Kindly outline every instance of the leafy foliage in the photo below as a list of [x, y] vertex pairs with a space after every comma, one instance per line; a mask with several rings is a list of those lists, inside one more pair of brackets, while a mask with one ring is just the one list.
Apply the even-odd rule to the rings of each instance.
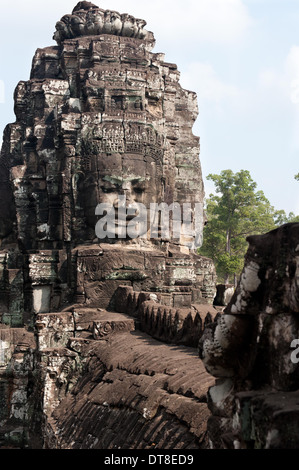
[[220, 175], [211, 174], [206, 178], [214, 182], [216, 194], [211, 194], [207, 201], [206, 209], [208, 222], [204, 230], [204, 242], [198, 253], [213, 259], [215, 263], [219, 281], [224, 283], [235, 282], [241, 271], [244, 263], [244, 256], [248, 247], [246, 240], [248, 235], [265, 233], [284, 223], [297, 220], [292, 212], [288, 217], [284, 211], [275, 211], [262, 191], [257, 191], [257, 185], [252, 179], [248, 170], [242, 170], [234, 174], [231, 170], [223, 170]]
[[275, 211], [274, 216], [275, 225], [278, 226], [287, 223], [299, 222], [299, 216], [294, 216], [296, 215], [292, 212], [289, 213], [289, 215], [286, 214], [284, 210], [277, 210], [279, 211]]

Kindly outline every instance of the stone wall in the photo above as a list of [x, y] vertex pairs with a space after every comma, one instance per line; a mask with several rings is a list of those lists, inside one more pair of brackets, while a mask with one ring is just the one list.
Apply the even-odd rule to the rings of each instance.
[[248, 237], [249, 246], [242, 275], [234, 296], [222, 315], [215, 324], [207, 327], [200, 341], [200, 355], [208, 371], [217, 378], [216, 383], [209, 391], [209, 407], [213, 415], [209, 421], [208, 430], [210, 440], [214, 448], [261, 448], [266, 449], [283, 448], [298, 448], [298, 399], [299, 371], [296, 347], [299, 343], [299, 223], [284, 225], [277, 229], [264, 235]]

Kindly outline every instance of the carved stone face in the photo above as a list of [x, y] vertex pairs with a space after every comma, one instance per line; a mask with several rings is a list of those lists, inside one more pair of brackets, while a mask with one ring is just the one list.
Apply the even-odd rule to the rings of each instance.
[[122, 24], [121, 17], [119, 13], [113, 11], [111, 14], [110, 20], [112, 25], [112, 31], [111, 29], [112, 34], [116, 34], [116, 35], [120, 34], [120, 33], [122, 29]]
[[[101, 154], [97, 156], [97, 177], [95, 173], [87, 178], [84, 183], [84, 203], [86, 220], [89, 226], [94, 228], [99, 217], [95, 215], [95, 209], [98, 204], [107, 204], [115, 210], [116, 225], [120, 209], [132, 209], [134, 213], [124, 221], [125, 225], [133, 218], [140, 215], [136, 203], [142, 204], [148, 209], [146, 214], [147, 218], [147, 225], [149, 228], [150, 203], [157, 202], [161, 202], [163, 188], [161, 174], [161, 165], [151, 158], [145, 159], [142, 155], [134, 154], [117, 154], [109, 155]], [[116, 235], [119, 233], [116, 226]]]
[[76, 15], [72, 15], [71, 20], [71, 29], [74, 37], [82, 35], [84, 35], [84, 28], [85, 24], [83, 19]]
[[136, 36], [138, 32], [138, 27], [136, 21], [136, 19], [130, 15], [124, 14], [123, 16], [122, 14], [123, 26], [123, 35], [127, 37], [136, 37]]
[[[128, 202], [133, 201], [147, 205], [151, 202], [156, 202], [161, 196], [159, 177], [157, 174], [157, 164], [153, 161], [145, 161], [141, 155], [131, 155], [125, 154], [121, 156], [114, 155], [105, 159], [100, 158], [99, 163], [101, 166], [102, 173], [99, 180], [99, 201], [115, 203], [115, 199], [121, 194], [126, 196]], [[119, 162], [119, 166], [114, 165], [107, 168], [109, 160], [113, 160]]]
[[86, 19], [85, 32], [86, 34], [90, 35], [95, 35], [100, 34], [103, 32], [104, 20], [104, 12], [98, 9], [96, 11], [92, 10], [88, 11]]
[[103, 33], [106, 34], [111, 34], [112, 30], [111, 32], [112, 27], [111, 20], [111, 13], [110, 11], [106, 11], [105, 13], [103, 29]]
[[60, 44], [63, 40], [68, 38], [69, 36], [69, 29], [67, 25], [62, 21], [58, 21], [56, 24], [56, 30], [54, 34], [53, 39], [57, 41], [58, 44]]

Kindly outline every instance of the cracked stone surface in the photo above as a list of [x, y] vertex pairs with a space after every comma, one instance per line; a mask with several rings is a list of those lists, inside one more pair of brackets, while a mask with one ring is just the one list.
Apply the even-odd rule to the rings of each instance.
[[298, 392], [299, 380], [298, 353], [299, 323], [298, 319], [299, 297], [299, 254], [298, 249], [299, 223], [284, 225], [264, 235], [248, 237], [249, 246], [242, 275], [233, 297], [221, 316], [215, 322], [208, 325], [200, 339], [200, 355], [208, 371], [217, 378], [216, 383], [208, 392], [208, 402], [212, 415], [209, 419], [208, 428], [209, 439], [214, 448], [248, 448], [283, 449], [299, 448], [298, 431]]
[[[77, 4], [71, 14], [64, 15], [56, 24], [54, 38], [58, 45], [37, 49], [33, 59], [30, 79], [18, 82], [14, 96], [16, 121], [5, 127], [0, 162], [0, 448], [103, 448], [110, 446], [129, 448], [198, 448], [207, 446], [205, 431], [209, 412], [204, 396], [214, 379], [204, 370], [195, 349], [206, 325], [214, 321], [219, 313], [212, 305], [216, 290], [216, 273], [212, 260], [197, 255], [190, 234], [164, 234], [162, 220], [157, 220], [156, 239], [152, 237], [148, 225], [140, 238], [121, 238], [121, 224], [117, 227], [115, 239], [98, 237], [98, 228], [104, 225], [97, 205], [104, 202], [114, 207], [117, 214], [139, 202], [147, 208], [153, 203], [187, 204], [191, 223], [196, 224], [196, 244], [201, 245], [205, 215], [203, 209], [204, 192], [199, 154], [199, 138], [193, 135], [192, 128], [198, 114], [196, 93], [181, 88], [177, 66], [164, 60], [164, 54], [152, 52], [155, 42], [154, 35], [145, 29], [146, 22], [129, 15], [102, 9], [86, 1]], [[183, 219], [173, 214], [170, 222]], [[130, 228], [129, 218], [124, 227]]]
[[[155, 340], [140, 331], [129, 333], [122, 333], [106, 341], [84, 341], [80, 349], [80, 354], [87, 357], [86, 372], [82, 378], [55, 410], [48, 425], [46, 445], [57, 448], [122, 448], [145, 449], [163, 448], [192, 449], [207, 448], [206, 423], [209, 413], [206, 402], [206, 388], [214, 381], [199, 363], [196, 349], [179, 346], [170, 347]], [[72, 339], [68, 347], [72, 348]], [[98, 429], [105, 429], [101, 434]]]

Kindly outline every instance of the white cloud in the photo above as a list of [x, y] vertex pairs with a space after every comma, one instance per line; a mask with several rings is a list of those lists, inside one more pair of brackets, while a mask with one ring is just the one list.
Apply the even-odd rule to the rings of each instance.
[[228, 105], [235, 108], [239, 106], [242, 95], [241, 91], [235, 86], [225, 82], [219, 78], [211, 64], [199, 62], [194, 62], [187, 66], [181, 74], [180, 82], [183, 88], [197, 92], [200, 108], [204, 108], [210, 115], [217, 113], [217, 115], [223, 115], [225, 107]]
[[[136, 2], [136, 0], [95, 0], [94, 3], [104, 9], [116, 10], [122, 13], [127, 12], [137, 17], [143, 18], [148, 24], [148, 29], [152, 30], [158, 40], [158, 31], [161, 38], [168, 37], [170, 41], [177, 42], [192, 38], [196, 41], [207, 41], [218, 44], [233, 43], [241, 39], [252, 25], [253, 21], [243, 0], [183, 0], [151, 0], [151, 2]], [[27, 11], [31, 10], [32, 15], [35, 11], [35, 5], [40, 10], [43, 3], [51, 13], [56, 10], [62, 12], [62, 0], [55, 0], [40, 2], [36, 0], [27, 0], [27, 2], [16, 0], [22, 10]], [[63, 14], [70, 13], [77, 1], [65, 0]]]
[[279, 68], [265, 69], [261, 71], [259, 77], [260, 93], [262, 93], [265, 100], [271, 100], [271, 105], [281, 110], [285, 117], [285, 118], [290, 120], [290, 131], [291, 138], [288, 144], [292, 150], [298, 151], [299, 147], [299, 135], [298, 131], [299, 125], [299, 46], [293, 45], [290, 49], [284, 61], [281, 63]]
[[286, 72], [286, 82], [289, 89], [289, 96], [293, 104], [299, 105], [299, 46], [292, 46], [287, 57], [286, 62], [285, 68]]
[[299, 46], [292, 46], [289, 51], [288, 55], [286, 56], [285, 61], [281, 63], [279, 68], [266, 68], [260, 71], [259, 78], [259, 87], [265, 91], [271, 92], [272, 96], [276, 96], [277, 99], [282, 98], [292, 104], [299, 108]]
[[[192, 14], [192, 10], [195, 12], [194, 19], [195, 19], [194, 26], [197, 26], [196, 33], [200, 39], [204, 39], [216, 43], [233, 43], [236, 41], [241, 39], [245, 33], [253, 23], [253, 20], [251, 19], [246, 7], [240, 0], [196, 0], [186, 3], [191, 3], [190, 13]], [[188, 23], [185, 25], [188, 30]]]
[[[168, 41], [176, 45], [192, 40], [192, 46], [200, 44], [204, 41], [220, 45], [235, 44], [241, 40], [254, 23], [243, 0], [151, 0], [151, 2], [136, 2], [136, 0], [94, 0], [95, 4], [104, 9], [116, 10], [122, 13], [127, 12], [146, 21], [148, 29], [153, 31], [157, 40]], [[1, 27], [5, 30], [13, 24], [19, 28], [24, 28], [27, 23], [35, 23], [34, 32], [51, 29], [54, 31], [55, 23], [65, 14], [71, 13], [78, 0], [45, 0], [41, 2], [37, 0], [15, 0], [14, 3], [4, 2], [1, 6]], [[30, 29], [29, 34], [34, 33]], [[16, 16], [15, 11], [19, 12]]]
[[260, 71], [258, 81], [261, 88], [278, 88], [282, 86], [282, 77], [278, 75], [276, 70], [269, 68], [265, 68]]
[[188, 87], [190, 89], [200, 89], [201, 98], [213, 102], [218, 103], [227, 98], [234, 98], [238, 96], [238, 91], [235, 86], [225, 83], [218, 78], [214, 69], [211, 64], [207, 63], [196, 62], [190, 64], [187, 68], [181, 75], [181, 82], [184, 87]]
[[213, 43], [221, 44], [232, 43], [241, 39], [253, 23], [245, 6], [241, 0], [187, 0], [180, 2], [154, 0], [151, 4], [153, 10], [159, 12], [158, 19], [160, 23], [162, 14], [167, 21], [163, 22], [164, 35], [171, 34], [179, 40], [193, 39], [197, 42], [207, 41]]

